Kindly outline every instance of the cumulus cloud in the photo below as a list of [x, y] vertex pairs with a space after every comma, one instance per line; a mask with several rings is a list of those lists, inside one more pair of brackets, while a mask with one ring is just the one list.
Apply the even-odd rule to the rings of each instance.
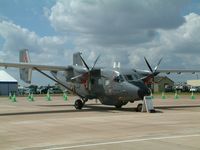
[[188, 2], [188, 0], [181, 0], [165, 1], [156, 0], [152, 1], [138, 0], [90, 0], [57, 0], [54, 6], [50, 8], [43, 7], [44, 14], [49, 20], [51, 25], [55, 30], [57, 35], [51, 36], [46, 36], [42, 37], [33, 31], [9, 21], [0, 21], [0, 35], [5, 41], [0, 54], [1, 58], [8, 59], [12, 61], [18, 61], [18, 58], [12, 56], [18, 56], [18, 50], [22, 48], [30, 48], [33, 62], [45, 64], [67, 65], [72, 63], [72, 53], [76, 51], [82, 51], [85, 59], [91, 67], [98, 54], [102, 55], [97, 65], [101, 66], [112, 66], [114, 61], [120, 61], [123, 66], [134, 68], [148, 69], [142, 57], [146, 56], [154, 67], [160, 57], [164, 56], [163, 62], [161, 63], [161, 67], [168, 68], [187, 68], [193, 65], [196, 69], [200, 63], [198, 56], [200, 45], [200, 15], [193, 13], [182, 15], [181, 11]]
[[[180, 14], [181, 8], [189, 1], [185, 0], [181, 1], [177, 0], [167, 2], [163, 2], [159, 0], [152, 1], [138, 0], [133, 1], [131, 0], [122, 1], [118, 0], [86, 0], [71, 0], [67, 1], [63, 0], [58, 0], [51, 9], [44, 7], [44, 13], [48, 18], [52, 26], [57, 32], [59, 36], [50, 36], [40, 37], [34, 32], [8, 21], [0, 21], [0, 34], [5, 40], [3, 47], [3, 51], [2, 55], [7, 56], [17, 55], [18, 49], [25, 48], [29, 48], [36, 62], [42, 62], [54, 64], [71, 64], [72, 58], [72, 53], [76, 51], [82, 51], [89, 64], [92, 64], [98, 54], [101, 54], [101, 58], [98, 63], [102, 65], [111, 66], [113, 61], [121, 61], [122, 65], [131, 67], [144, 66], [143, 56], [147, 56], [154, 65], [160, 57], [165, 56], [164, 60], [169, 64], [176, 58], [180, 57], [178, 60], [185, 61], [181, 58], [188, 59], [194, 56], [190, 53], [191, 56], [185, 55], [182, 58], [183, 53], [188, 53], [188, 48], [193, 52], [198, 52], [199, 44], [199, 37], [198, 33], [199, 27], [199, 15], [193, 13], [189, 14], [184, 17]], [[60, 59], [64, 57], [68, 59]], [[171, 53], [175, 54], [172, 57]], [[10, 57], [11, 61], [14, 58]]]
[[97, 44], [93, 44], [84, 46], [85, 41], [83, 39], [79, 48], [83, 47], [89, 51], [87, 52], [93, 51], [98, 54], [98, 53], [102, 53], [103, 58], [102, 64], [106, 65], [106, 63], [116, 61], [116, 60], [121, 61], [124, 66], [140, 68], [147, 68], [142, 57], [146, 56], [153, 65], [154, 66], [161, 57], [164, 57], [162, 64], [161, 62], [161, 67], [174, 69], [177, 68], [187, 68], [189, 69], [194, 68], [199, 69], [200, 61], [199, 62], [200, 42], [200, 15], [194, 13], [190, 13], [184, 17], [185, 22], [176, 28], [168, 29], [156, 29], [157, 34], [156, 38], [148, 42], [132, 45], [121, 45], [118, 47], [109, 47], [101, 46]]
[[[121, 61], [122, 65], [130, 66], [131, 67], [144, 66], [143, 56], [148, 56], [154, 65], [158, 59], [164, 55], [168, 56], [176, 44], [174, 43], [173, 36], [169, 36], [171, 32], [178, 32], [177, 30], [188, 23], [187, 17], [182, 16], [181, 9], [189, 2], [186, 0], [181, 1], [177, 0], [164, 2], [159, 0], [152, 1], [138, 0], [127, 0], [123, 1], [117, 0], [89, 0], [85, 1], [79, 0], [72, 0], [66, 1], [62, 0], [58, 0], [54, 6], [48, 11], [48, 18], [53, 28], [58, 32], [74, 36], [75, 50], [82, 50], [88, 58], [90, 64], [100, 52], [102, 55], [100, 63], [107, 66], [109, 61], [110, 67], [112, 61]], [[90, 55], [91, 52], [97, 55]], [[155, 59], [155, 53], [157, 57]], [[174, 59], [170, 59], [171, 62]]]
[[199, 57], [200, 47], [200, 15], [193, 13], [191, 13], [185, 16], [184, 15], [185, 21], [185, 22], [177, 28], [168, 30], [162, 29], [158, 29], [157, 31], [158, 35], [159, 36], [150, 42], [135, 46], [135, 50], [131, 52], [129, 57], [135, 58], [135, 60], [133, 59], [128, 59], [134, 64], [138, 64], [138, 66], [142, 64], [141, 59], [143, 56], [147, 56], [153, 64], [156, 64], [156, 62], [159, 58], [164, 57], [162, 64], [161, 62], [161, 67], [168, 68], [176, 69], [178, 68], [199, 69], [200, 63]]
[[199, 51], [200, 43], [200, 16], [194, 13], [191, 13], [186, 16], [185, 17], [186, 21], [183, 25], [178, 28], [174, 30], [166, 31], [165, 30], [161, 31], [160, 32], [162, 36], [161, 39], [166, 42], [173, 46], [172, 49], [173, 50], [180, 53], [185, 53], [189, 54], [198, 53]]
[[[3, 40], [2, 47], [0, 51], [0, 58], [1, 62], [18, 62], [19, 56], [19, 50], [24, 48], [29, 49], [30, 54], [32, 62], [33, 63], [40, 64], [44, 64], [49, 65], [47, 64], [56, 65], [66, 65], [71, 64], [72, 60], [67, 58], [71, 58], [73, 51], [68, 51], [70, 52], [66, 53], [68, 50], [66, 46], [68, 45], [68, 41], [66, 37], [67, 36], [47, 36], [41, 37], [39, 36], [34, 32], [15, 24], [14, 23], [10, 21], [6, 21], [2, 20], [1, 22], [0, 20], [0, 36]], [[49, 80], [43, 80], [44, 79], [43, 75], [41, 75], [38, 73], [34, 72], [33, 75], [33, 83], [41, 84], [46, 85], [49, 83], [53, 82]], [[20, 81], [19, 74], [17, 70], [16, 69], [11, 69], [13, 68], [6, 70], [7, 71], [11, 74], [19, 81]], [[38, 79], [42, 79], [42, 80], [38, 80]]]
[[[185, 16], [185, 18], [186, 22], [182, 25], [176, 29], [171, 30], [167, 31], [165, 30], [161, 30], [159, 31], [160, 37], [160, 44], [162, 47], [161, 52], [163, 52], [173, 58], [176, 57], [185, 67], [189, 66], [190, 67], [196, 65], [195, 67], [196, 67], [200, 65], [200, 61], [199, 60], [198, 55], [200, 51], [200, 15], [193, 13], [191, 13]], [[173, 61], [177, 59], [172, 60]], [[173, 63], [176, 64], [178, 63]]]
[[[55, 61], [60, 59], [59, 57], [63, 56], [67, 43], [67, 38], [64, 36], [47, 36], [41, 37], [39, 36], [34, 32], [8, 21], [1, 21], [0, 24], [0, 35], [5, 41], [2, 48], [1, 53], [1, 57], [6, 59], [8, 61], [18, 61], [18, 53], [20, 49], [25, 49], [23, 48], [29, 49], [33, 58], [32, 57], [33, 62], [37, 62], [38, 63], [42, 62], [47, 64], [51, 63], [53, 64], [57, 64], [59, 63]], [[51, 61], [49, 60], [52, 59]]]
[[156, 35], [156, 29], [171, 29], [176, 28], [181, 25], [185, 21], [179, 12], [182, 5], [186, 3], [186, 0], [182, 1], [176, 0], [163, 2], [159, 0], [150, 1], [142, 0], [127, 0], [123, 1], [119, 0], [90, 0], [86, 1], [78, 0], [71, 0], [67, 1], [63, 0], [58, 0], [56, 4], [51, 8], [51, 12], [49, 16], [49, 19], [52, 25], [57, 31], [69, 33], [74, 32], [83, 36], [84, 39], [97, 44], [109, 46], [110, 45], [123, 45], [141, 43], [147, 42], [153, 39]]

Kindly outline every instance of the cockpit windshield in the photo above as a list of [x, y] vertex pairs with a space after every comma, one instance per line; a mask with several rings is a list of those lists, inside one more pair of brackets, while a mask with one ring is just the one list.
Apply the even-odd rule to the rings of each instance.
[[123, 75], [117, 75], [119, 76], [115, 76], [113, 80], [116, 82], [123, 82], [124, 80], [122, 76]]
[[129, 82], [131, 81], [138, 80], [138, 76], [135, 74], [128, 74], [124, 75], [125, 79]]
[[130, 81], [134, 80], [133, 79], [132, 75], [125, 75], [126, 80]]

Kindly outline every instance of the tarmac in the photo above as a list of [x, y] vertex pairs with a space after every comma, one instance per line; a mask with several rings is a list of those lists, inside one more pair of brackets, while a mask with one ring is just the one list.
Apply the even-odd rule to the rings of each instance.
[[75, 110], [73, 104], [77, 97], [69, 96], [67, 101], [64, 101], [62, 96], [56, 96], [52, 97], [51, 101], [47, 101], [44, 96], [35, 97], [33, 102], [28, 101], [26, 97], [16, 97], [17, 102], [11, 102], [8, 97], [0, 97], [0, 149], [15, 149], [36, 150], [40, 149], [44, 150], [48, 149], [49, 150], [94, 150], [119, 150], [123, 149], [130, 150], [152, 150], [156, 149], [169, 150], [200, 150], [200, 96], [192, 100], [187, 96], [183, 96], [178, 99], [174, 99], [173, 96], [162, 99], [159, 97], [155, 97], [153, 101], [156, 111], [156, 113], [146, 113], [136, 112], [136, 107], [138, 103], [129, 103], [121, 109], [117, 109], [111, 106], [101, 105], [97, 100], [89, 101], [82, 110]]

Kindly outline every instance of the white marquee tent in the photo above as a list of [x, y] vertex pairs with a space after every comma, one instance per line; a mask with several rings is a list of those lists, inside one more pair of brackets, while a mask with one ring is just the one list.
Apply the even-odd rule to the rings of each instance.
[[13, 77], [3, 70], [0, 70], [0, 95], [9, 95], [10, 92], [14, 93], [13, 92], [17, 93], [18, 87], [18, 81], [15, 79]]

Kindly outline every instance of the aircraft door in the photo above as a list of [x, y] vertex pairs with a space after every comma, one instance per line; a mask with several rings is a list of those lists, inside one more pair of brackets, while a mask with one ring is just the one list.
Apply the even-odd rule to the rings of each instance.
[[89, 87], [88, 88], [92, 91], [97, 94], [101, 94], [103, 90], [103, 86], [101, 76], [101, 70], [99, 69], [93, 69], [90, 73]]
[[101, 78], [99, 77], [92, 77], [90, 81], [90, 89], [96, 93], [96, 94], [100, 94], [104, 91], [103, 86], [103, 82]]

